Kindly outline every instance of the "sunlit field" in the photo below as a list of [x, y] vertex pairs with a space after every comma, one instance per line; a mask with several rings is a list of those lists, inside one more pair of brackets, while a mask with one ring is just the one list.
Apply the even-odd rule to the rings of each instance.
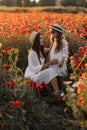
[[[77, 52], [78, 49], [77, 48], [79, 45], [79, 43], [83, 45], [86, 44], [87, 38], [87, 14], [80, 13], [78, 14], [69, 14], [65, 13], [61, 14], [57, 13], [49, 13], [45, 12], [41, 13], [37, 12], [33, 11], [35, 12], [27, 13], [0, 13], [0, 42], [1, 42], [3, 46], [2, 48], [5, 49], [7, 46], [14, 47], [14, 46], [20, 49], [25, 48], [27, 49], [26, 52], [30, 46], [28, 39], [30, 34], [33, 30], [37, 30], [42, 29], [43, 34], [45, 39], [45, 44], [49, 47], [51, 43], [50, 38], [50, 30], [51, 26], [53, 23], [57, 23], [64, 27], [65, 31], [65, 34], [67, 39], [69, 43], [70, 52], [70, 56]], [[25, 68], [25, 66], [23, 66], [21, 67]], [[27, 62], [28, 61], [24, 62], [27, 63]]]
[[[52, 24], [57, 23], [61, 25], [65, 30], [64, 34], [66, 39], [67, 39], [69, 47], [69, 56], [67, 64], [68, 68], [69, 74], [66, 80], [68, 81], [65, 84], [67, 93], [64, 99], [58, 99], [61, 100], [65, 100], [66, 104], [72, 109], [73, 113], [78, 120], [82, 121], [81, 124], [79, 122], [79, 126], [83, 126], [84, 121], [86, 126], [87, 124], [87, 118], [85, 118], [85, 115], [87, 115], [87, 14], [81, 13], [76, 14], [68, 13], [61, 13], [37, 12], [33, 11], [35, 12], [19, 13], [0, 12], [0, 126], [1, 130], [16, 130], [14, 129], [21, 130], [26, 130], [25, 125], [26, 127], [26, 120], [24, 120], [26, 117], [27, 109], [27, 102], [29, 102], [28, 107], [30, 107], [29, 111], [31, 115], [30, 116], [32, 117], [32, 114], [39, 121], [37, 122], [41, 121], [37, 126], [41, 123], [48, 129], [43, 129], [46, 130], [53, 130], [48, 124], [48, 128], [44, 122], [45, 121], [49, 121], [49, 123], [53, 123], [52, 126], [54, 126], [59, 117], [58, 116], [56, 120], [55, 118], [55, 112], [52, 116], [51, 114], [51, 120], [49, 115], [53, 112], [47, 110], [48, 107], [46, 105], [39, 101], [38, 96], [38, 94], [40, 99], [40, 93], [43, 92], [43, 91], [46, 86], [43, 86], [46, 84], [42, 84], [38, 85], [34, 82], [29, 79], [25, 79], [24, 77], [24, 73], [25, 69], [27, 66], [27, 61], [28, 49], [32, 46], [29, 42], [29, 36], [33, 30], [39, 31], [38, 30], [42, 31], [43, 34], [45, 39], [45, 43], [46, 47], [50, 47], [51, 43], [50, 36], [50, 29], [52, 25]], [[57, 130], [58, 130], [59, 126], [56, 126]], [[33, 119], [29, 121], [31, 122], [34, 119]], [[40, 130], [38, 129], [34, 128], [36, 129], [34, 130]], [[35, 110], [38, 108], [38, 111]], [[65, 117], [68, 118], [68, 116]], [[72, 130], [74, 130], [73, 127]]]
[[43, 31], [45, 36], [48, 37], [49, 37], [49, 30], [52, 24], [54, 23], [58, 23], [64, 27], [67, 32], [71, 32], [70, 33], [75, 35], [75, 38], [79, 39], [81, 38], [85, 38], [83, 37], [87, 36], [87, 14], [69, 14], [65, 13], [61, 14], [53, 13], [37, 13], [39, 12], [35, 13], [31, 12], [32, 13], [0, 13], [0, 36], [6, 36], [11, 39], [13, 37], [16, 35], [18, 36], [23, 35], [27, 36], [28, 35], [33, 31], [31, 30], [37, 30], [41, 28], [42, 28]]

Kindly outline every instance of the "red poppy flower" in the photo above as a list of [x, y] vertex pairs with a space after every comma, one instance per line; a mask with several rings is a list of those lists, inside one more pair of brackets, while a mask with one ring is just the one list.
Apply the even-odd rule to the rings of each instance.
[[2, 43], [0, 43], [0, 49], [2, 47]]
[[84, 99], [83, 98], [79, 98], [77, 103], [78, 105], [82, 105], [84, 103]]
[[4, 74], [5, 76], [8, 72], [8, 70], [6, 69], [4, 69]]
[[22, 104], [18, 101], [14, 101], [13, 104], [14, 107], [20, 107], [21, 105]]
[[9, 46], [9, 47], [6, 48], [6, 52], [7, 52], [13, 48]]
[[41, 84], [42, 87], [45, 87], [46, 85], [47, 84], [43, 81]]
[[1, 53], [4, 54], [6, 53], [6, 50], [1, 50]]
[[63, 97], [60, 97], [56, 100], [61, 101], [63, 100]]
[[8, 64], [3, 65], [6, 67], [10, 67], [10, 65]]
[[11, 88], [13, 85], [13, 81], [9, 81], [8, 83], [7, 81], [7, 86]]

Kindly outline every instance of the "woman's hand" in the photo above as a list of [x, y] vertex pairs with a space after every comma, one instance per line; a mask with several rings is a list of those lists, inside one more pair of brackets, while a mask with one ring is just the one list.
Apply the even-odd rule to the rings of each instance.
[[58, 64], [58, 60], [56, 59], [50, 61], [50, 65], [53, 65]]
[[44, 48], [44, 52], [46, 53], [50, 51], [50, 48]]
[[57, 59], [53, 59], [55, 60], [52, 60], [48, 62], [43, 65], [41, 70], [43, 70], [47, 68], [51, 65], [53, 65], [58, 64], [58, 60]]
[[65, 59], [65, 58], [64, 56], [59, 64], [59, 67], [62, 67], [64, 63]]

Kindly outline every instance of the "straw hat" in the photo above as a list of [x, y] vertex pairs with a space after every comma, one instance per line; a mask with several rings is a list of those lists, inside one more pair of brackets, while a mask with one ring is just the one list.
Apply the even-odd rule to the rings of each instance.
[[29, 38], [29, 42], [32, 44], [33, 44], [36, 37], [39, 33], [40, 32], [34, 31], [33, 31], [30, 36]]
[[64, 30], [61, 26], [57, 24], [53, 24], [51, 28], [52, 29], [53, 29], [61, 33], [65, 32], [64, 31]]

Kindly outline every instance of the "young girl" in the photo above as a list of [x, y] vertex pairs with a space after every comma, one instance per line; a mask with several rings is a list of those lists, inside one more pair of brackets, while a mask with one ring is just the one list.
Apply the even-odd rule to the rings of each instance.
[[51, 67], [55, 69], [56, 68], [58, 78], [58, 82], [59, 88], [62, 88], [63, 84], [64, 77], [67, 76], [67, 67], [66, 63], [68, 56], [68, 52], [69, 54], [68, 49], [68, 44], [66, 40], [64, 39], [63, 34], [63, 30], [64, 30], [61, 26], [57, 24], [53, 24], [52, 28], [51, 26], [51, 31], [52, 45], [50, 52], [50, 60], [56, 59], [58, 60], [58, 64], [54, 65], [51, 65]]
[[30, 36], [29, 39], [29, 40], [32, 45], [32, 46], [28, 55], [28, 65], [25, 71], [25, 76], [26, 78], [30, 78], [34, 81], [40, 84], [41, 83], [44, 81], [47, 85], [50, 81], [51, 82], [54, 92], [55, 95], [59, 95], [60, 91], [57, 81], [57, 77], [56, 79], [57, 74], [56, 69], [52, 68], [49, 68], [50, 64], [51, 65], [57, 64], [57, 60], [55, 59], [52, 60], [46, 63], [45, 61], [46, 59], [44, 51], [44, 39], [41, 33], [39, 32], [33, 31]]

